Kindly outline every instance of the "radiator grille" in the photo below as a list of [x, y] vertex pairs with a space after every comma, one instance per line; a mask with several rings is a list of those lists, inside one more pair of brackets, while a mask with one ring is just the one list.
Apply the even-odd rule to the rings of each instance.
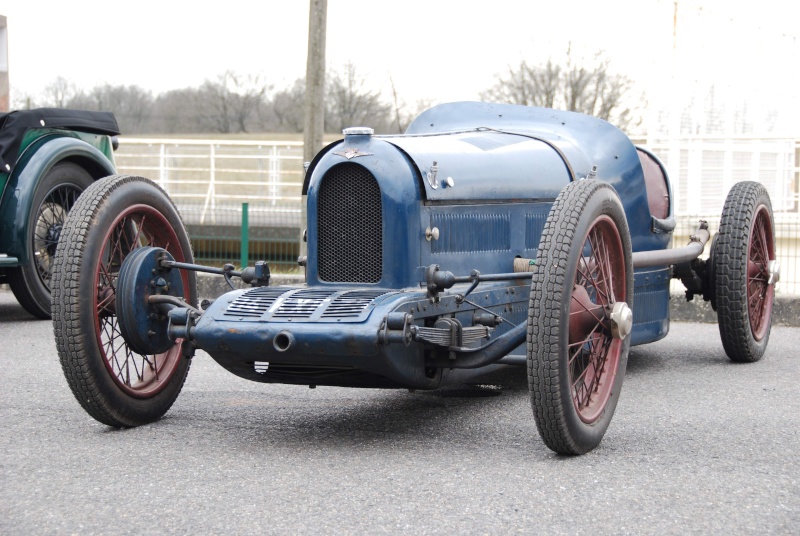
[[381, 194], [377, 181], [369, 171], [355, 163], [347, 163], [332, 168], [321, 181], [318, 202], [318, 273], [321, 280], [331, 282], [376, 283], [382, 278], [382, 217]]

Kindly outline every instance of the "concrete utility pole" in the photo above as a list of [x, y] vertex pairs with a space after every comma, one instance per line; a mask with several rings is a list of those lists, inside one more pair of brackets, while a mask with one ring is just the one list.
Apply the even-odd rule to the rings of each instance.
[[[304, 108], [304, 153], [303, 162], [310, 162], [314, 156], [322, 147], [324, 128], [325, 53], [326, 43], [326, 30], [327, 0], [310, 0], [308, 46], [305, 97]], [[304, 258], [307, 254], [306, 232], [307, 228], [307, 196], [303, 195], [301, 199], [301, 223], [299, 243], [299, 258]]]
[[322, 147], [324, 127], [325, 54], [326, 44], [326, 28], [327, 0], [310, 0], [308, 47], [306, 81], [304, 131], [304, 162], [309, 162]]

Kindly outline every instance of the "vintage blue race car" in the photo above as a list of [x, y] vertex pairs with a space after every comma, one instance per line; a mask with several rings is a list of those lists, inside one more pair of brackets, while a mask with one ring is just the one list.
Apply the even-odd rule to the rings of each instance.
[[[270, 273], [265, 262], [241, 271], [196, 266], [181, 218], [168, 196], [147, 178], [115, 175], [97, 182], [82, 195], [65, 223], [56, 255], [53, 316], [58, 350], [67, 379], [79, 403], [98, 421], [117, 427], [137, 426], [160, 418], [174, 402], [185, 380], [193, 354], [199, 347], [233, 374], [259, 382], [385, 388], [434, 389], [504, 365], [526, 366], [534, 418], [545, 444], [559, 453], [580, 454], [597, 447], [611, 421], [621, 390], [630, 346], [659, 340], [669, 332], [669, 281], [677, 276], [687, 285], [687, 296], [701, 295], [717, 309], [724, 348], [732, 361], [757, 361], [763, 354], [769, 337], [774, 285], [779, 276], [770, 199], [761, 184], [738, 182], [730, 192], [708, 259], [699, 259], [710, 234], [702, 221], [686, 247], [668, 249], [675, 223], [667, 175], [660, 162], [607, 122], [576, 113], [519, 106], [468, 102], [440, 105], [421, 114], [403, 135], [375, 136], [369, 128], [345, 129], [344, 139], [325, 147], [308, 166], [303, 191], [307, 198], [306, 285], [269, 287]], [[251, 288], [232, 291], [199, 308], [194, 277], [198, 270], [242, 278]]]

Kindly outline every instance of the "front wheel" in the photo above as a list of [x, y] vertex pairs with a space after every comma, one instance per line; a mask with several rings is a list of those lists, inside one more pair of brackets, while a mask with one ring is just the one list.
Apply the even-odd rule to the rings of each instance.
[[[146, 178], [126, 176], [113, 176], [97, 181], [79, 198], [66, 221], [56, 253], [53, 276], [53, 323], [57, 349], [66, 378], [78, 402], [96, 420], [115, 427], [131, 427], [158, 420], [170, 408], [180, 392], [188, 372], [190, 360], [182, 355], [180, 339], [160, 353], [148, 355], [135, 352], [122, 337], [116, 308], [132, 305], [118, 302], [117, 287], [121, 267], [126, 257], [137, 248], [149, 246], [163, 248], [178, 262], [193, 262], [190, 242], [177, 209], [163, 190]], [[195, 272], [183, 271], [181, 275], [184, 299], [190, 304], [197, 304]]]
[[776, 259], [773, 217], [770, 199], [766, 189], [759, 183], [746, 181], [736, 183], [728, 194], [723, 210], [719, 231], [712, 246], [713, 269], [715, 301], [721, 338], [726, 353], [733, 362], [756, 362], [763, 356], [769, 339], [774, 295], [774, 284], [779, 276]]
[[630, 236], [623, 208], [613, 186], [594, 180], [584, 180], [572, 183], [562, 190], [550, 211], [540, 242], [531, 287], [527, 341], [529, 389], [534, 416], [541, 437], [550, 449], [561, 454], [583, 454], [595, 448], [601, 441], [609, 425], [618, 401], [626, 367], [632, 326], [633, 274]]

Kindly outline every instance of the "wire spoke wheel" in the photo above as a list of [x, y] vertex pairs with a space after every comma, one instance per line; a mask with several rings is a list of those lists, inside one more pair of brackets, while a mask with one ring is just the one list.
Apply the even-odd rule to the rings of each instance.
[[18, 301], [30, 313], [38, 318], [49, 319], [51, 314], [51, 283], [57, 246], [68, 214], [75, 205], [81, 193], [93, 183], [92, 177], [85, 169], [72, 162], [63, 161], [58, 163], [43, 175], [35, 187], [31, 209], [28, 215], [26, 245], [28, 260], [20, 266], [9, 270], [9, 283]]
[[770, 217], [766, 207], [761, 204], [754, 219], [750, 235], [751, 236], [747, 262], [747, 297], [749, 312], [749, 319], [754, 338], [760, 341], [766, 335], [774, 293], [774, 289], [769, 283], [769, 261], [775, 258]]
[[614, 303], [625, 299], [625, 290], [624, 258], [620, 236], [612, 220], [607, 216], [601, 216], [593, 223], [582, 248], [585, 255], [580, 257], [572, 292], [570, 306], [568, 357], [570, 385], [574, 405], [582, 421], [592, 423], [599, 417], [611, 393], [613, 377], [618, 365], [621, 343], [612, 337], [609, 314]]
[[[176, 208], [166, 194], [157, 185], [142, 177], [114, 176], [99, 180], [81, 196], [66, 221], [55, 257], [53, 277], [53, 317], [56, 342], [65, 376], [81, 406], [98, 421], [117, 427], [138, 426], [158, 419], [165, 414], [178, 396], [188, 372], [190, 361], [182, 353], [182, 340], [178, 339], [163, 353], [146, 355], [133, 351], [122, 336], [117, 311], [132, 304], [118, 302], [117, 287], [121, 267], [127, 256], [139, 248], [150, 246], [166, 249], [177, 262], [194, 262], [189, 239]], [[197, 304], [195, 272], [185, 271], [180, 274], [183, 284], [183, 297], [188, 304]]]
[[61, 185], [49, 193], [39, 208], [33, 233], [33, 261], [40, 279], [49, 291], [52, 275], [53, 261], [61, 232], [68, 213], [74, 205], [82, 190], [72, 185]]
[[736, 183], [728, 194], [723, 210], [719, 232], [715, 238], [712, 253], [713, 263], [712, 284], [723, 346], [728, 357], [734, 362], [752, 362], [760, 360], [767, 347], [770, 331], [775, 289], [774, 284], [780, 276], [775, 250], [773, 215], [769, 196], [762, 184], [746, 181]]
[[562, 454], [580, 454], [590, 451], [600, 443], [611, 421], [622, 385], [630, 341], [632, 292], [633, 287], [630, 237], [623, 209], [616, 193], [610, 185], [594, 180], [573, 182], [560, 193], [549, 214], [538, 249], [536, 269], [532, 278], [528, 328], [528, 365], [529, 387], [533, 412], [540, 435], [549, 448]]
[[[103, 250], [95, 270], [95, 282], [94, 303], [98, 344], [109, 372], [122, 389], [133, 396], [146, 397], [157, 393], [167, 386], [180, 361], [180, 340], [165, 353], [153, 355], [143, 355], [133, 352], [122, 337], [116, 314], [116, 283], [122, 263], [129, 253], [138, 247], [149, 246], [161, 247], [182, 257], [178, 238], [163, 215], [151, 207], [138, 205], [128, 209], [117, 217], [105, 237]], [[188, 277], [183, 273], [185, 288], [188, 288]]]

